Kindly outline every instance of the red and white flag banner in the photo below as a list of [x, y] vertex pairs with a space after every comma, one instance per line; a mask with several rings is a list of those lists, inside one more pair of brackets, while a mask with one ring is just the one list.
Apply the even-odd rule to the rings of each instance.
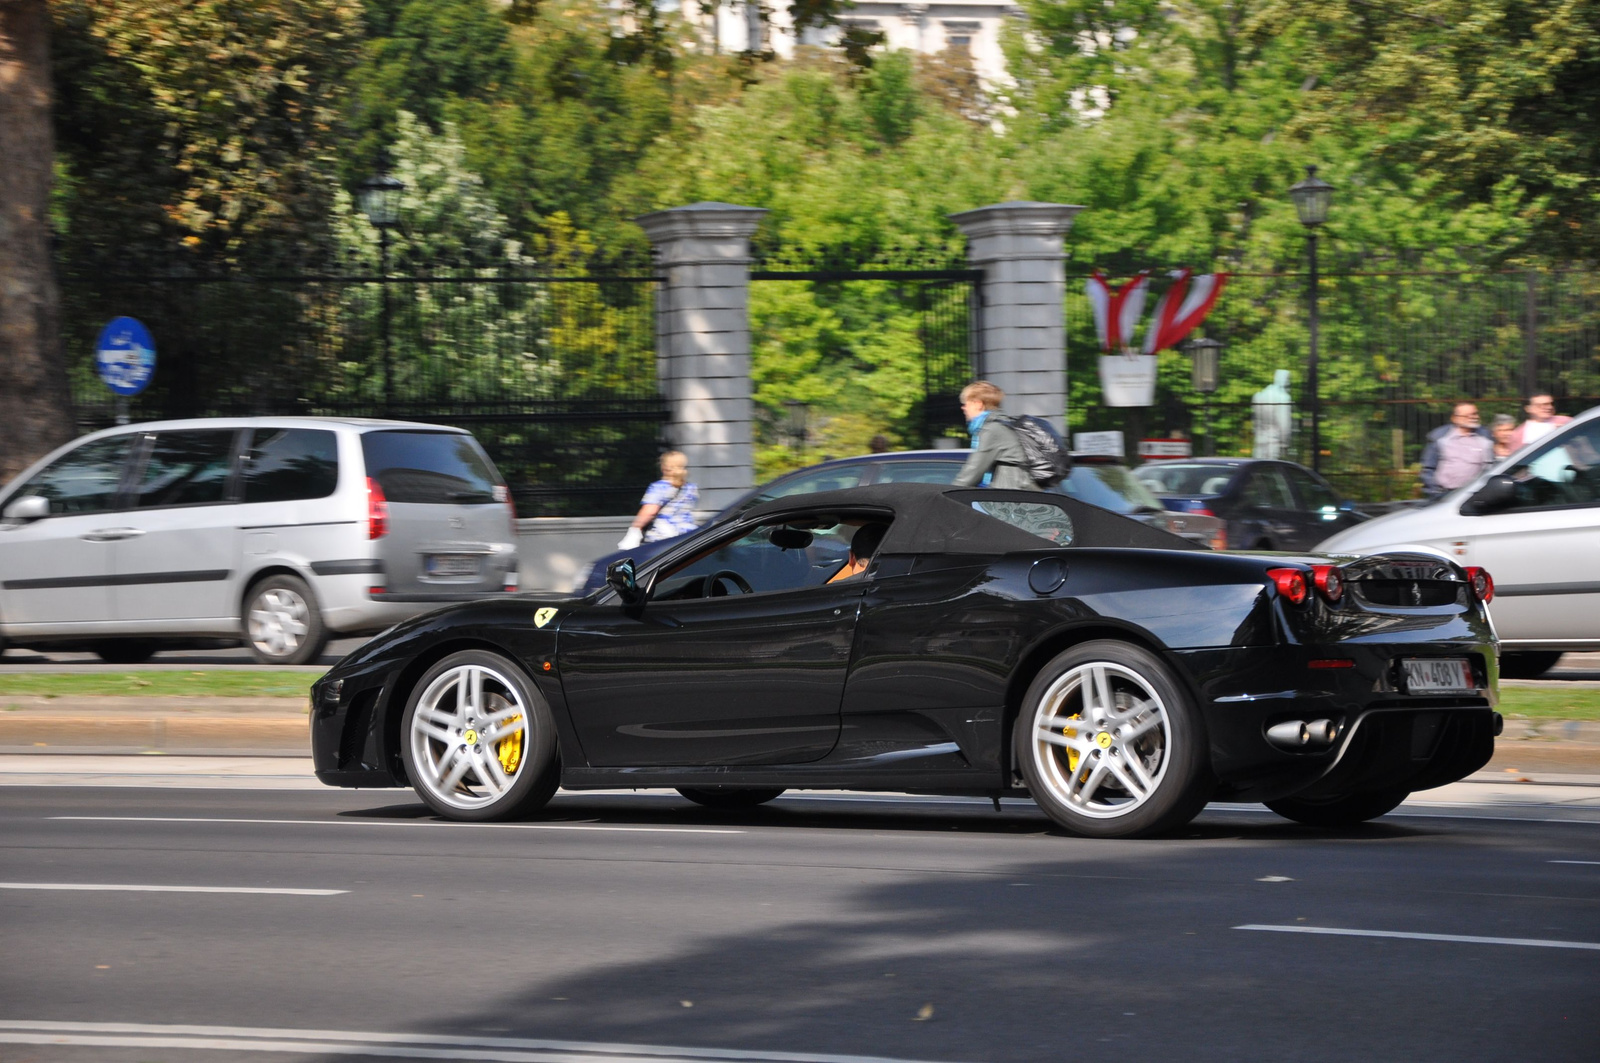
[[1188, 268], [1176, 272], [1174, 282], [1158, 301], [1152, 320], [1147, 329], [1143, 349], [1145, 354], [1153, 354], [1162, 349], [1174, 347], [1192, 332], [1210, 313], [1229, 276], [1222, 272], [1195, 277]]
[[1132, 345], [1148, 291], [1149, 271], [1145, 270], [1119, 288], [1113, 290], [1109, 281], [1097, 270], [1087, 280], [1086, 291], [1094, 313], [1098, 339], [1104, 351], [1117, 351]]

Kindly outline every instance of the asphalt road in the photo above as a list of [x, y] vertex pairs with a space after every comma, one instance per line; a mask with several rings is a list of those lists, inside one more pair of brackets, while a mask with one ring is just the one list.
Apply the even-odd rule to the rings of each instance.
[[1177, 1060], [1594, 1060], [1600, 1047], [1600, 818], [1564, 821], [1537, 807], [1424, 808], [1341, 834], [1310, 831], [1246, 806], [1208, 810], [1182, 837], [1156, 841], [1092, 842], [1059, 835], [1028, 805], [790, 795], [750, 815], [717, 814], [662, 794], [559, 795], [542, 820], [520, 826], [437, 823], [408, 792], [7, 786], [0, 789], [0, 1058], [12, 1061], [463, 1059], [540, 1061], [917, 1059], [942, 1061]]

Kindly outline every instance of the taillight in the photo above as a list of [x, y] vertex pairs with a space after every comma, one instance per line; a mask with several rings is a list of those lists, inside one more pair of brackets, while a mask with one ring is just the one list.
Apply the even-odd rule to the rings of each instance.
[[1474, 595], [1480, 602], [1487, 603], [1493, 600], [1494, 593], [1494, 584], [1491, 576], [1486, 569], [1474, 566], [1465, 570]]
[[504, 503], [507, 508], [511, 539], [514, 543], [518, 537], [517, 517], [513, 497], [506, 485], [496, 485], [493, 489], [493, 496], [495, 501]]
[[1198, 506], [1187, 511], [1197, 515], [1215, 518], [1216, 514], [1208, 508], [1203, 506]]
[[1212, 549], [1220, 551], [1228, 549], [1228, 542], [1225, 525], [1219, 527], [1211, 540], [1210, 545]]
[[1343, 579], [1341, 571], [1337, 566], [1327, 565], [1315, 565], [1312, 570], [1313, 574], [1313, 583], [1320, 594], [1331, 603], [1337, 602], [1341, 599], [1343, 592]]
[[387, 535], [388, 509], [386, 498], [375, 478], [367, 477], [368, 523], [368, 540], [375, 540]]
[[1306, 579], [1306, 575], [1301, 569], [1285, 568], [1269, 569], [1267, 574], [1273, 581], [1280, 595], [1295, 605], [1303, 604], [1309, 596], [1309, 586]]

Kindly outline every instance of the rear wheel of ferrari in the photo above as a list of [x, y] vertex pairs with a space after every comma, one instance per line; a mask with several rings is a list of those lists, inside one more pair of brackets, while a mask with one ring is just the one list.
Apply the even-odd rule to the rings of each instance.
[[521, 669], [511, 661], [494, 653], [474, 650], [456, 653], [434, 664], [412, 691], [402, 720], [403, 756], [407, 776], [423, 801], [446, 818], [468, 821], [502, 820], [528, 814], [545, 805], [560, 784], [554, 722], [547, 704]]
[[753, 789], [722, 787], [691, 788], [679, 787], [676, 791], [688, 800], [710, 808], [722, 810], [736, 810], [753, 808], [773, 800], [785, 792], [784, 788], [767, 788]]
[[1197, 711], [1169, 668], [1151, 652], [1122, 642], [1098, 641], [1079, 645], [1057, 656], [1040, 672], [1028, 690], [1014, 730], [1015, 749], [1022, 775], [1034, 800], [1057, 824], [1074, 833], [1094, 837], [1148, 836], [1178, 828], [1196, 816], [1210, 795], [1205, 731]]
[[1390, 789], [1319, 799], [1289, 798], [1264, 802], [1269, 809], [1283, 817], [1305, 825], [1320, 827], [1349, 827], [1384, 815], [1400, 805], [1410, 793], [1402, 789]]

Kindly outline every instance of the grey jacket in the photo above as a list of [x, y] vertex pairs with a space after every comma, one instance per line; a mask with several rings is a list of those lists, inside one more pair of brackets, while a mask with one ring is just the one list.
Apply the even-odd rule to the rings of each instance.
[[967, 487], [980, 485], [985, 473], [993, 471], [994, 475], [989, 486], [999, 489], [1024, 490], [1041, 490], [1024, 468], [1025, 455], [1014, 431], [1000, 419], [1004, 416], [995, 410], [984, 422], [979, 431], [978, 444], [954, 479], [954, 485]]

